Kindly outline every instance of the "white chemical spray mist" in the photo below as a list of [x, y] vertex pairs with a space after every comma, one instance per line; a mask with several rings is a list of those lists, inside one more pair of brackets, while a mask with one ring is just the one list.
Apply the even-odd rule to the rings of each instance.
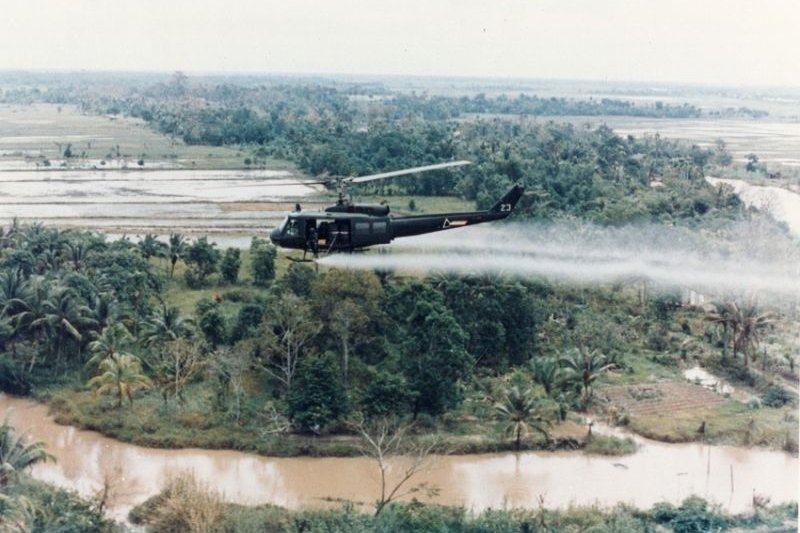
[[580, 223], [495, 225], [460, 229], [399, 241], [383, 248], [366, 253], [342, 254], [320, 259], [321, 264], [343, 268], [391, 270], [419, 273], [489, 274], [529, 279], [544, 279], [584, 284], [605, 283], [644, 278], [659, 286], [688, 289], [720, 295], [730, 293], [766, 293], [771, 296], [793, 300], [800, 297], [800, 245], [785, 233], [776, 234], [774, 225], [755, 222], [737, 223], [715, 231], [652, 225], [606, 228]]

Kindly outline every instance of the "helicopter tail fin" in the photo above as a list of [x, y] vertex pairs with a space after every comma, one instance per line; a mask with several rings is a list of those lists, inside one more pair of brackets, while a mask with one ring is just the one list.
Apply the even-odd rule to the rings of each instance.
[[503, 213], [508, 214], [512, 211], [524, 192], [524, 188], [519, 185], [515, 185], [512, 189], [507, 192], [504, 196], [493, 205], [489, 211], [493, 213]]

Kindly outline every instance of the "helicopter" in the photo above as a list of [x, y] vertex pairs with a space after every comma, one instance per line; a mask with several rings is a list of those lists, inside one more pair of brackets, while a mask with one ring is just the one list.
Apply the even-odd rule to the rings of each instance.
[[[297, 261], [305, 261], [309, 252], [315, 259], [321, 254], [362, 250], [375, 245], [387, 244], [396, 238], [412, 236], [452, 229], [502, 219], [509, 216], [524, 192], [523, 186], [515, 185], [488, 210], [403, 216], [392, 216], [388, 205], [378, 204], [356, 204], [345, 193], [346, 185], [471, 164], [469, 161], [453, 161], [364, 176], [335, 178], [338, 195], [337, 203], [320, 211], [303, 211], [299, 204], [269, 236], [274, 245], [284, 248], [303, 250], [303, 260], [291, 259]], [[330, 184], [333, 180], [304, 182], [304, 184]]]

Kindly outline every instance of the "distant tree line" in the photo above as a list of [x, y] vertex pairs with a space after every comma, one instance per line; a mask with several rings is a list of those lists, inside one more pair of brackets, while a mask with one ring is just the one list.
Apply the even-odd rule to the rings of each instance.
[[[618, 137], [608, 127], [587, 128], [532, 119], [540, 107], [543, 115], [604, 112], [616, 109], [640, 112], [640, 108], [617, 100], [577, 101], [530, 97], [437, 97], [380, 92], [372, 99], [353, 88], [318, 85], [245, 85], [197, 83], [177, 75], [172, 81], [131, 87], [125, 96], [88, 96], [75, 89], [85, 107], [101, 112], [120, 112], [143, 118], [157, 130], [191, 144], [235, 145], [250, 153], [244, 160], [251, 165], [269, 158], [289, 159], [311, 175], [329, 174], [338, 175], [366, 174], [459, 158], [471, 159], [475, 164], [467, 169], [434, 172], [421, 178], [407, 178], [365, 185], [361, 191], [388, 196], [399, 193], [417, 195], [456, 194], [487, 207], [515, 181], [524, 184], [529, 192], [517, 216], [543, 219], [564, 213], [612, 225], [637, 220], [692, 220], [738, 210], [734, 195], [719, 196], [702, 179], [709, 166], [729, 166], [733, 160], [722, 141], [709, 149], [656, 137]], [[484, 119], [453, 120], [466, 113], [475, 113]], [[653, 106], [658, 113], [671, 113], [675, 106]], [[515, 119], [491, 118], [492, 114], [519, 116]]]
[[[564, 212], [606, 223], [621, 223], [633, 220], [693, 219], [737, 207], [732, 197], [718, 198], [702, 179], [708, 166], [732, 164], [723, 142], [707, 149], [657, 137], [621, 138], [604, 126], [592, 129], [531, 119], [533, 115], [594, 114], [628, 111], [638, 113], [647, 108], [615, 100], [579, 101], [530, 97], [441, 97], [383, 93], [370, 100], [352, 90], [316, 85], [239, 86], [224, 84], [193, 84], [177, 78], [171, 82], [134, 90], [124, 98], [90, 100], [94, 109], [105, 112], [122, 112], [145, 119], [158, 130], [192, 144], [235, 145], [251, 149], [250, 163], [269, 157], [292, 160], [309, 174], [355, 175], [378, 172], [457, 158], [471, 159], [476, 165], [459, 171], [442, 171], [414, 179], [407, 178], [364, 186], [363, 191], [386, 195], [397, 193], [430, 195], [455, 193], [484, 207], [491, 204], [514, 182], [525, 184], [530, 194], [519, 210], [522, 217], [548, 217]], [[690, 106], [655, 105], [652, 112], [696, 114]], [[480, 118], [472, 120], [452, 120], [468, 112], [484, 116], [512, 114], [523, 118]], [[666, 180], [675, 182], [668, 192], [657, 189]]]

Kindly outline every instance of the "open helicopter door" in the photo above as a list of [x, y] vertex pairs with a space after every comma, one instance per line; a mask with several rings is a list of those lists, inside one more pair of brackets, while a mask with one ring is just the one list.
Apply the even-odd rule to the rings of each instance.
[[346, 219], [340, 220], [321, 221], [317, 228], [318, 238], [317, 242], [320, 253], [331, 252], [337, 250], [346, 250], [352, 248], [350, 220]]

